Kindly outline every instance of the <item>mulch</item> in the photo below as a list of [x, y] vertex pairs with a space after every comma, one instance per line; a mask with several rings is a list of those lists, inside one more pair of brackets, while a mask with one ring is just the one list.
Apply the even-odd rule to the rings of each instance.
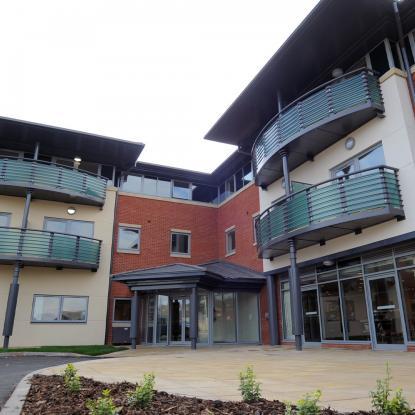
[[[145, 410], [138, 410], [128, 407], [127, 394], [135, 389], [135, 385], [127, 382], [110, 384], [104, 383], [81, 377], [81, 389], [79, 393], [72, 393], [67, 390], [63, 382], [63, 377], [56, 375], [52, 376], [36, 375], [31, 378], [31, 387], [23, 407], [22, 415], [80, 415], [89, 414], [86, 404], [87, 400], [95, 400], [100, 397], [103, 389], [110, 389], [112, 399], [117, 407], [122, 407], [120, 415], [139, 415], [159, 414], [192, 415], [196, 414], [205, 415], [228, 415], [232, 414], [245, 415], [284, 415], [285, 405], [279, 401], [262, 400], [252, 403], [211, 400], [205, 400], [174, 395], [163, 392], [156, 392], [154, 399], [150, 407]], [[321, 415], [339, 415], [339, 413], [328, 408], [321, 411]], [[368, 414], [363, 411], [357, 414]]]

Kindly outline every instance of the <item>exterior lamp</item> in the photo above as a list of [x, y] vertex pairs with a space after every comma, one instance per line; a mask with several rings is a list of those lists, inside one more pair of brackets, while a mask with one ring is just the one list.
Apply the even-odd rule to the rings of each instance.
[[330, 260], [325, 260], [324, 262], [323, 260], [323, 265], [327, 267], [333, 266], [334, 265], [334, 261]]
[[351, 150], [353, 149], [355, 145], [355, 141], [354, 137], [348, 137], [345, 142], [345, 147], [347, 150]]
[[77, 170], [78, 169], [80, 164], [82, 160], [81, 157], [77, 156], [75, 156], [74, 159], [74, 166]]
[[73, 207], [68, 207], [67, 209], [67, 213], [70, 215], [74, 215], [76, 213], [76, 209]]

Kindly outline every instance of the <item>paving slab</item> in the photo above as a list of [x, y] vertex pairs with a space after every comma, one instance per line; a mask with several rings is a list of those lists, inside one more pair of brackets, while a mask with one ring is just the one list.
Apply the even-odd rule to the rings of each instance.
[[[115, 382], [122, 381], [137, 382], [145, 372], [154, 372], [156, 376], [156, 386], [158, 390], [209, 399], [219, 399], [240, 400], [238, 374], [246, 365], [252, 365], [262, 386], [264, 396], [269, 399], [296, 401], [306, 393], [319, 389], [323, 391], [322, 403], [343, 412], [370, 408], [369, 391], [374, 389], [376, 380], [385, 376], [386, 361], [391, 366], [393, 387], [402, 387], [412, 406], [415, 407], [415, 354], [406, 352], [397, 352], [307, 349], [301, 352], [279, 347], [224, 347], [200, 348], [194, 352], [186, 348], [174, 347], [168, 348], [140, 347], [133, 351], [129, 350], [121, 353], [115, 358], [81, 362], [75, 364], [81, 375], [105, 382]], [[61, 372], [62, 368], [43, 369], [42, 373], [53, 374]]]

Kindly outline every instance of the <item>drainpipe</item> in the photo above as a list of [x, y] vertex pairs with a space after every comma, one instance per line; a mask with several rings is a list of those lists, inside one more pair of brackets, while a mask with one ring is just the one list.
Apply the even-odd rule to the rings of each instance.
[[[19, 289], [19, 281], [20, 271], [22, 267], [22, 261], [16, 261], [15, 264], [12, 281], [10, 285], [6, 310], [3, 331], [4, 340], [3, 341], [3, 350], [8, 350], [10, 338], [12, 336], [16, 311]], [[18, 255], [21, 254], [23, 242], [23, 235], [27, 227], [31, 200], [32, 200], [32, 189], [28, 188], [26, 193], [26, 197], [21, 227], [21, 234], [19, 240], [18, 251]], [[37, 160], [39, 153], [39, 143], [36, 143], [33, 160]]]
[[404, 66], [407, 76], [407, 80], [411, 98], [413, 105], [415, 105], [415, 89], [413, 77], [410, 67], [407, 53], [405, 45], [402, 24], [399, 11], [398, 1], [394, 0], [393, 3], [394, 12], [397, 29], [398, 30], [399, 44], [403, 60]]
[[131, 349], [136, 349], [137, 341], [138, 316], [138, 292], [136, 291], [135, 290], [132, 298], [131, 301], [131, 322], [130, 333], [131, 345]]

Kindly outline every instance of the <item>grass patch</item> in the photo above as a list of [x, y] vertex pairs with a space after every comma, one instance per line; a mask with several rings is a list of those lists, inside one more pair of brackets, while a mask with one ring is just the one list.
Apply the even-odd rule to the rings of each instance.
[[[42, 346], [36, 347], [14, 348], [9, 348], [7, 352], [46, 352], [69, 353], [75, 353], [83, 355], [92, 356], [96, 356], [103, 355], [123, 350], [127, 350], [127, 347], [117, 347], [110, 345], [87, 345], [83, 346]], [[0, 347], [0, 353], [5, 352], [5, 350]]]

